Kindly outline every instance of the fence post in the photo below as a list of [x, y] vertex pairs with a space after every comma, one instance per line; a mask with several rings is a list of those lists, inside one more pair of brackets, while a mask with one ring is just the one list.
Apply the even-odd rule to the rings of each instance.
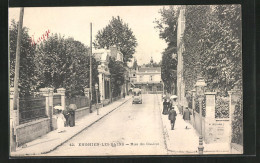
[[193, 120], [192, 124], [195, 129], [195, 100], [196, 92], [194, 88], [191, 92], [192, 92], [192, 112]]
[[50, 129], [51, 131], [54, 129], [53, 122], [53, 118], [52, 120], [53, 114], [53, 101], [54, 89], [52, 88], [48, 88], [49, 90], [49, 114], [48, 115], [50, 119]]
[[51, 107], [49, 112], [48, 115], [49, 117], [52, 116], [53, 112], [53, 97], [54, 89], [52, 88], [48, 88], [49, 90], [49, 107]]
[[[84, 92], [85, 96], [89, 99], [89, 94], [90, 92], [89, 93], [90, 88], [84, 88]], [[89, 102], [89, 101], [88, 99], [88, 104]], [[89, 106], [90, 108], [90, 103]]]
[[[14, 110], [14, 89], [12, 86], [10, 89], [10, 108], [9, 112], [10, 122], [10, 150], [11, 152], [16, 151], [17, 142], [15, 141], [17, 141], [16, 136], [16, 126], [19, 125], [19, 115], [18, 117], [19, 111], [19, 97], [17, 100], [17, 110]], [[18, 91], [19, 93], [19, 90]]]
[[213, 133], [213, 129], [211, 124], [215, 121], [215, 116], [216, 100], [216, 92], [205, 92], [206, 97], [205, 106], [206, 104], [205, 109], [205, 125], [204, 130], [205, 136], [204, 136], [206, 144], [207, 143], [209, 143], [212, 138]]
[[49, 116], [49, 89], [47, 88], [40, 88], [41, 95], [45, 97], [46, 98], [45, 111], [46, 115]]
[[232, 140], [232, 128], [233, 114], [235, 109], [235, 105], [236, 105], [238, 101], [240, 96], [241, 96], [241, 91], [238, 89], [233, 89], [230, 91], [228, 91], [229, 97], [229, 116], [230, 126], [229, 141], [230, 147], [229, 145], [230, 149], [230, 153], [232, 150], [231, 142]]
[[65, 93], [66, 89], [64, 88], [58, 88], [57, 91], [61, 96], [61, 105], [63, 108], [63, 110], [66, 110], [66, 106], [65, 97]]

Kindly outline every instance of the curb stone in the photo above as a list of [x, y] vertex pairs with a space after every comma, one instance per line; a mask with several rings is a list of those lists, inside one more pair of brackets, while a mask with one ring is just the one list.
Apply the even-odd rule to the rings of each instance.
[[[120, 102], [117, 106], [116, 104], [115, 107], [97, 119], [90, 123], [85, 126], [83, 124], [83, 128], [77, 131], [76, 130], [74, 134], [66, 138], [63, 139], [65, 140], [62, 140], [55, 145], [55, 144], [51, 147], [48, 149], [37, 152], [33, 152], [33, 151], [28, 153], [22, 154], [16, 154], [14, 153], [9, 157], [16, 158], [21, 156], [26, 157], [31, 156], [29, 157], [39, 156], [43, 154], [46, 154], [51, 152], [55, 150], [59, 147], [73, 138], [79, 134], [83, 131], [91, 126], [103, 118], [108, 115], [112, 112], [120, 107], [131, 99], [132, 98], [129, 98], [127, 99], [121, 103]], [[82, 117], [89, 116], [87, 115], [86, 115]]]
[[51, 149], [45, 152], [41, 152], [40, 154], [46, 154], [51, 152], [57, 149], [57, 148], [73, 138], [82, 132], [86, 129], [90, 127], [103, 118], [112, 112], [117, 109], [131, 99], [131, 98], [128, 99], [124, 101], [124, 102], [120, 104], [116, 107], [104, 115], [88, 125], [82, 129], [80, 130], [72, 136], [67, 139], [61, 143], [57, 145]]

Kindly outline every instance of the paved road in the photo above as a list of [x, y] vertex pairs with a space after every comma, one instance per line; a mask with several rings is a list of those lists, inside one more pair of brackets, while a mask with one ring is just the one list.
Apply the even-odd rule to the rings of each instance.
[[130, 100], [122, 106], [111, 113], [84, 131], [66, 143], [59, 147], [54, 151], [45, 155], [72, 156], [84, 156], [107, 155], [166, 155], [167, 153], [165, 147], [162, 126], [161, 118], [160, 112], [158, 106], [158, 101], [156, 95], [143, 95], [143, 104], [132, 104]]

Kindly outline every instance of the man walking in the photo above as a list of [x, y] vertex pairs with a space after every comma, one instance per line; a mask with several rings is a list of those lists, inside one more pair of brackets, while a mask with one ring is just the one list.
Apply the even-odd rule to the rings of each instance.
[[[189, 124], [191, 112], [189, 111], [188, 107], [185, 107], [185, 109], [183, 114], [183, 118], [187, 124], [188, 122]], [[188, 129], [187, 125], [185, 129]]]
[[174, 127], [177, 114], [175, 110], [174, 111], [174, 107], [171, 107], [169, 113], [168, 119], [170, 120], [171, 126], [171, 130], [174, 130]]

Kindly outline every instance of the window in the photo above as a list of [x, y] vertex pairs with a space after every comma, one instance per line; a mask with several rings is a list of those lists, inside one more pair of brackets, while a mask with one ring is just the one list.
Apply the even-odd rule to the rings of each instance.
[[135, 74], [132, 75], [135, 77]]
[[141, 82], [143, 80], [143, 76], [140, 76], [139, 81]]

